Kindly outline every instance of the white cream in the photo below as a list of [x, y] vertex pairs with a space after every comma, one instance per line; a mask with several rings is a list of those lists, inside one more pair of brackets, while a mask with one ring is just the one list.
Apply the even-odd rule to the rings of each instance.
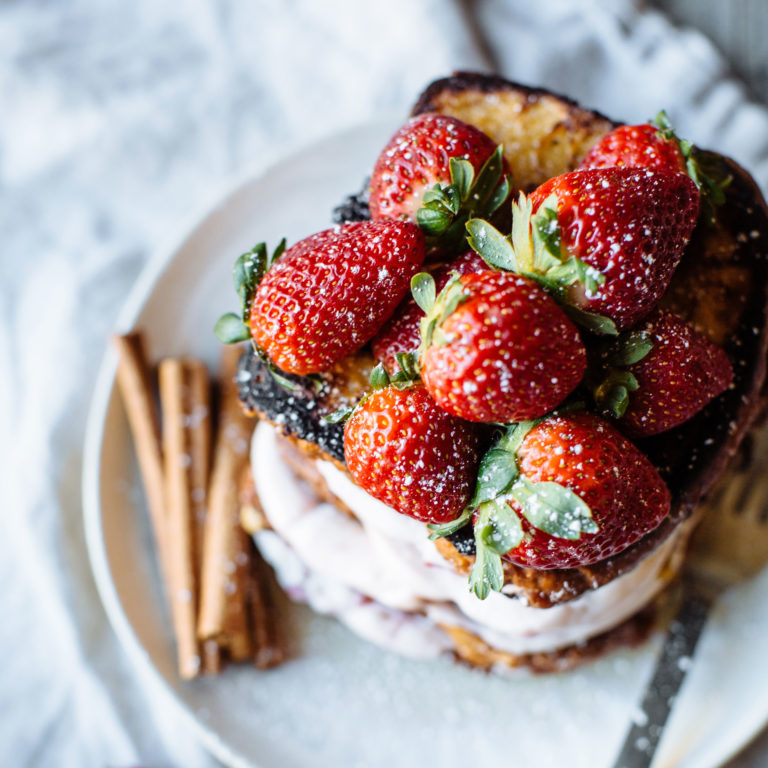
[[305, 600], [317, 611], [334, 615], [363, 637], [411, 656], [434, 656], [452, 647], [449, 638], [434, 625], [438, 623], [464, 627], [495, 647], [518, 654], [553, 650], [585, 640], [621, 623], [645, 605], [667, 582], [661, 575], [677, 544], [679, 533], [673, 534], [653, 553], [626, 574], [565, 604], [546, 609], [534, 608], [523, 601], [493, 592], [484, 602], [469, 592], [466, 577], [456, 573], [437, 551], [424, 525], [400, 514], [368, 495], [331, 463], [317, 460], [316, 465], [332, 492], [355, 513], [357, 521], [317, 499], [279, 458], [274, 429], [263, 423], [257, 427], [252, 446], [253, 472], [263, 508], [275, 532], [259, 533], [259, 543], [282, 583], [296, 598]]

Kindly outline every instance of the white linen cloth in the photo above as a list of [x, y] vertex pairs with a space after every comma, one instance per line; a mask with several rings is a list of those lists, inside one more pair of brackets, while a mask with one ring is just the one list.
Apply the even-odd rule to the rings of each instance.
[[374, 4], [349, 0], [263, 0], [251, 3], [151, 0], [72, 1], [60, 4], [9, 2], [0, 5], [0, 430], [2, 445], [3, 524], [0, 549], [0, 763], [17, 766], [211, 766], [217, 764], [143, 686], [119, 646], [101, 607], [88, 563], [81, 518], [81, 454], [92, 383], [121, 304], [142, 267], [180, 221], [227, 179], [268, 163], [297, 143], [394, 110], [404, 114], [426, 83], [455, 69], [496, 70], [512, 79], [561, 91], [620, 120], [643, 121], [664, 106], [683, 136], [736, 157], [768, 190], [768, 110], [750, 102], [715, 49], [698, 33], [673, 29], [663, 17], [629, 2], [573, 2], [569, 0], [391, 0]]

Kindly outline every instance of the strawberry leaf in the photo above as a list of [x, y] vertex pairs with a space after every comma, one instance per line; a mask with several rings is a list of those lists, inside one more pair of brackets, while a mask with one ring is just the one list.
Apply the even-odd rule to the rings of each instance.
[[420, 272], [411, 279], [411, 291], [413, 298], [416, 303], [425, 313], [429, 313], [432, 309], [434, 305], [436, 297], [436, 287], [434, 279], [429, 273], [424, 272]]
[[533, 225], [537, 234], [546, 250], [553, 256], [559, 260], [562, 258], [561, 251], [561, 233], [556, 209], [542, 206], [532, 220]]
[[646, 357], [654, 347], [654, 343], [651, 337], [648, 333], [640, 331], [630, 331], [620, 336], [612, 347], [608, 357], [609, 364], [613, 366], [630, 366], [638, 362]]
[[448, 230], [454, 219], [454, 215], [450, 211], [443, 208], [429, 208], [424, 205], [417, 211], [417, 222], [427, 237], [438, 237]]
[[597, 292], [598, 286], [605, 284], [605, 276], [577, 257], [572, 257], [567, 260], [547, 270], [544, 276], [550, 281], [554, 283], [562, 290], [575, 283], [583, 284], [587, 297], [593, 297]]
[[396, 360], [400, 369], [391, 378], [393, 384], [404, 384], [413, 385], [419, 378], [420, 374], [418, 360], [417, 356], [415, 352], [407, 353], [396, 353]]
[[650, 123], [656, 128], [660, 137], [676, 144], [685, 162], [685, 168], [686, 172], [700, 190], [701, 196], [701, 211], [704, 218], [710, 225], [716, 222], [716, 208], [725, 202], [725, 190], [732, 181], [732, 176], [724, 173], [715, 156], [709, 153], [699, 151], [689, 140], [681, 139], [677, 136], [665, 111], [661, 110]]
[[561, 308], [572, 321], [589, 331], [598, 335], [617, 336], [618, 330], [615, 324], [610, 318], [594, 313], [588, 312], [572, 305], [564, 304], [560, 304]]
[[372, 370], [369, 377], [369, 383], [372, 389], [376, 390], [384, 388], [390, 384], [390, 378], [385, 368], [382, 363], [378, 363]]
[[496, 591], [501, 591], [504, 579], [503, 568], [499, 554], [489, 547], [485, 540], [493, 535], [493, 526], [490, 520], [491, 509], [486, 505], [480, 512], [474, 526], [476, 552], [475, 561], [471, 570], [469, 580], [469, 589], [481, 600], [486, 599], [491, 590]]
[[468, 219], [480, 216], [491, 217], [501, 206], [508, 196], [511, 188], [510, 179], [503, 174], [504, 163], [502, 147], [498, 146], [476, 174], [472, 163], [462, 158], [453, 158], [449, 160], [451, 183], [442, 187], [438, 184], [426, 192], [422, 199], [422, 205], [417, 212], [417, 221], [427, 237], [429, 246], [437, 246], [443, 253], [463, 248], [466, 238], [465, 224]]
[[546, 419], [548, 416], [543, 416], [536, 419], [510, 424], [506, 432], [497, 443], [497, 447], [506, 451], [515, 456], [526, 435], [537, 425]]
[[474, 495], [471, 502], [472, 507], [492, 500], [504, 493], [519, 474], [514, 453], [500, 448], [491, 448], [482, 458], [478, 470], [478, 477]]
[[351, 415], [355, 409], [353, 406], [346, 406], [340, 408], [325, 416], [321, 417], [321, 421], [330, 424], [335, 424], [345, 422]]
[[475, 175], [474, 168], [471, 163], [464, 159], [460, 158], [452, 157], [449, 161], [451, 184], [455, 189], [458, 195], [460, 201], [467, 199], [473, 184]]
[[595, 534], [598, 529], [588, 505], [576, 494], [568, 488], [555, 482], [547, 482], [534, 483], [522, 475], [511, 489], [511, 496], [519, 504], [526, 519], [536, 528], [550, 535], [570, 540], [578, 540], [583, 533]]
[[493, 216], [508, 198], [511, 191], [511, 178], [506, 174], [499, 185], [498, 185], [489, 199], [485, 208], [485, 215], [489, 217]]
[[478, 512], [481, 518], [487, 511], [487, 523], [481, 529], [480, 534], [485, 547], [499, 555], [505, 554], [519, 545], [523, 537], [523, 529], [519, 518], [504, 500], [498, 499], [486, 502], [479, 507]]
[[481, 256], [490, 267], [497, 270], [517, 272], [517, 260], [511, 241], [488, 222], [482, 219], [470, 219], [466, 224], [469, 246]]
[[[494, 152], [486, 161], [481, 168], [474, 184], [467, 192], [464, 199], [468, 201], [466, 208], [469, 214], [468, 219], [478, 214], [490, 216], [489, 203], [494, 197], [494, 192], [502, 180], [503, 168], [503, 148], [500, 144]], [[509, 177], [505, 176], [503, 180], [509, 188]], [[496, 209], [504, 202], [496, 204]]]
[[629, 371], [624, 370], [612, 369], [604, 381], [595, 389], [594, 396], [596, 404], [603, 413], [618, 419], [624, 415], [629, 405], [629, 393], [637, 390], [639, 385], [634, 375]]
[[223, 315], [219, 318], [214, 327], [214, 333], [220, 342], [226, 344], [233, 344], [248, 340], [251, 336], [249, 328], [237, 314], [229, 312]]
[[436, 540], [452, 534], [464, 526], [472, 516], [474, 509], [471, 505], [465, 508], [460, 516], [454, 520], [445, 523], [435, 524], [427, 524], [427, 527], [431, 532], [429, 536], [430, 540]]
[[692, 148], [686, 160], [686, 168], [688, 173], [699, 188], [701, 193], [701, 208], [702, 214], [707, 222], [712, 226], [716, 221], [716, 208], [725, 202], [725, 191], [733, 180], [733, 175], [725, 174], [715, 155], [697, 150]]
[[679, 141], [679, 140], [675, 133], [670, 120], [665, 110], [660, 110], [654, 118], [650, 121], [650, 125], [656, 127], [659, 134], [662, 138], [669, 140]]
[[266, 273], [272, 265], [282, 254], [286, 248], [286, 241], [284, 237], [271, 255], [268, 253], [266, 243], [262, 242], [257, 244], [251, 251], [243, 254], [236, 260], [233, 271], [233, 280], [236, 291], [240, 299], [242, 317], [244, 322], [249, 323], [251, 303], [257, 288]]
[[420, 327], [421, 331], [421, 343], [417, 355], [420, 360], [425, 351], [433, 342], [435, 335], [439, 331], [439, 327], [467, 297], [458, 274], [454, 273], [447, 283], [437, 296], [429, 312], [421, 321]]

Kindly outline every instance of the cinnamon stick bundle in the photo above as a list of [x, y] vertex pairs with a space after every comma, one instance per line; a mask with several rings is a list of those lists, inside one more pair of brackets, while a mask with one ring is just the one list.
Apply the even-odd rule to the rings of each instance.
[[[180, 677], [187, 679], [221, 670], [225, 656], [232, 661], [251, 659], [260, 669], [279, 663], [284, 657], [277, 630], [271, 570], [260, 557], [250, 535], [242, 528], [241, 519], [249, 510], [264, 523], [248, 467], [248, 450], [254, 423], [240, 408], [234, 378], [240, 349], [226, 348], [222, 357], [220, 414], [215, 450], [211, 454], [211, 384], [205, 364], [192, 358], [167, 358], [160, 363], [158, 372], [162, 432], [155, 399], [156, 389], [141, 335], [135, 332], [113, 339], [119, 353], [118, 380], [134, 441], [175, 634]], [[250, 481], [241, 485], [242, 476]]]

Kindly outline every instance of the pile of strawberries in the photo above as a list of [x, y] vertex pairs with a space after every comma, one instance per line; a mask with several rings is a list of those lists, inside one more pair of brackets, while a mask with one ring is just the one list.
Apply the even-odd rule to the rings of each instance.
[[345, 418], [345, 464], [358, 485], [399, 512], [428, 523], [434, 537], [446, 535], [473, 524], [477, 556], [469, 584], [480, 598], [503, 585], [502, 558], [532, 568], [574, 568], [613, 556], [658, 526], [670, 510], [670, 494], [654, 466], [630, 440], [667, 431], [687, 420], [730, 385], [733, 375], [726, 353], [679, 318], [658, 306], [699, 219], [703, 185], [690, 144], [677, 140], [666, 123], [618, 128], [595, 145], [577, 170], [549, 180], [529, 194], [515, 193], [500, 147], [477, 128], [450, 117], [426, 113], [407, 122], [383, 150], [374, 168], [370, 189], [370, 220], [344, 224], [269, 255], [263, 243], [238, 260], [234, 274], [242, 313], [225, 315], [216, 327], [220, 339], [230, 342], [249, 338], [274, 371], [303, 375], [321, 372], [370, 343], [378, 364], [371, 378], [371, 392]]

